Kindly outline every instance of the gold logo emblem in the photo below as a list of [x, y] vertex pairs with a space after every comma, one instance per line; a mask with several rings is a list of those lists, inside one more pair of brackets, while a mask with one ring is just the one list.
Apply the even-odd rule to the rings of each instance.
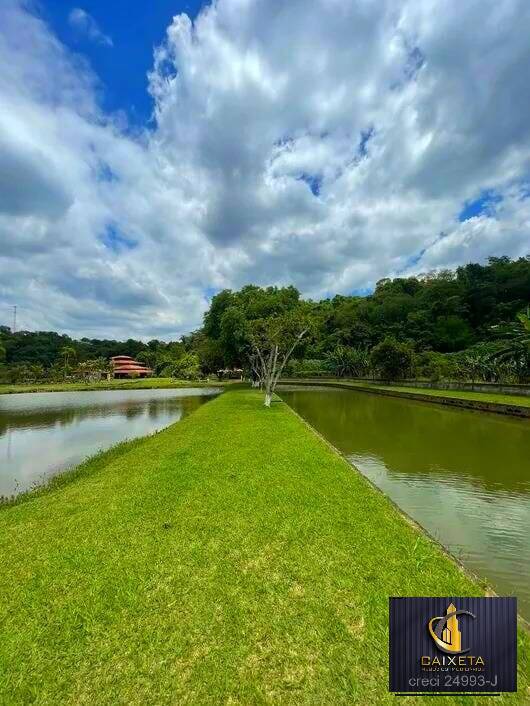
[[[434, 642], [441, 651], [451, 654], [461, 654], [469, 651], [469, 648], [462, 650], [462, 637], [457, 616], [465, 614], [475, 618], [473, 614], [468, 611], [458, 610], [452, 602], [448, 607], [445, 616], [437, 616], [428, 621], [428, 630]], [[432, 627], [436, 623], [435, 628]]]

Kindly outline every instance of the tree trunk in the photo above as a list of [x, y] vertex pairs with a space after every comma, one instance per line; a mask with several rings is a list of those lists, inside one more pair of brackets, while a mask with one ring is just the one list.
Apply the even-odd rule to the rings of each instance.
[[262, 351], [256, 344], [254, 353], [251, 359], [254, 371], [258, 374], [261, 389], [264, 389], [265, 393], [264, 406], [268, 408], [271, 406], [272, 398], [278, 381], [289, 358], [297, 344], [305, 334], [307, 330], [303, 330], [297, 337], [290, 349], [283, 354], [281, 353], [279, 344], [272, 345], [269, 351]]

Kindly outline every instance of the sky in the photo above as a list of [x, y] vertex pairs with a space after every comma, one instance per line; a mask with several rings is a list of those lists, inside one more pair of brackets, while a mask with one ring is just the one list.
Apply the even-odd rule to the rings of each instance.
[[413, 275], [503, 255], [518, 257], [530, 254], [530, 4], [525, 0], [357, 0], [262, 0], [153, 0], [147, 4], [122, 0], [0, 0], [0, 323], [11, 324], [13, 305], [18, 307], [18, 329], [62, 331], [76, 337], [172, 339], [197, 328], [214, 292], [247, 284], [294, 284], [309, 298], [370, 291], [381, 277]]

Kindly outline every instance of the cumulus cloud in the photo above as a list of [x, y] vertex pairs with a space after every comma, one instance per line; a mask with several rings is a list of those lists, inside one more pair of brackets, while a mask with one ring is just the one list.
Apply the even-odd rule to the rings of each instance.
[[74, 29], [87, 36], [92, 41], [96, 43], [111, 47], [113, 46], [113, 42], [110, 36], [104, 34], [93, 17], [84, 10], [80, 8], [73, 8], [69, 15], [69, 23]]
[[[308, 13], [306, 0], [220, 0], [203, 11], [194, 23], [185, 15], [175, 16], [155, 54], [148, 85], [153, 99], [154, 126], [134, 137], [98, 107], [99, 82], [88, 66], [59, 43], [45, 24], [15, 0], [5, 0], [0, 9], [0, 62], [13, 70], [0, 75], [0, 95], [6, 108], [0, 115], [0, 301], [19, 304], [25, 327], [63, 329], [75, 334], [172, 337], [198, 326], [212, 290], [246, 284], [294, 283], [307, 295], [316, 297], [370, 287], [382, 276], [419, 272], [504, 254], [516, 257], [530, 252], [530, 121], [530, 88], [524, 78], [530, 72], [530, 6], [523, 0], [470, 0], [465, 4], [444, 0], [315, 0]], [[493, 192], [495, 203], [460, 222], [463, 205]]]

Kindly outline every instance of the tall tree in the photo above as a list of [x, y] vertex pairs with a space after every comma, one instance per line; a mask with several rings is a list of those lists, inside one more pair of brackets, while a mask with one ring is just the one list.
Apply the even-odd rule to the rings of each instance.
[[250, 348], [249, 355], [253, 365], [258, 373], [265, 393], [264, 406], [270, 407], [275, 388], [286, 364], [296, 348], [311, 329], [311, 322], [307, 306], [298, 306], [297, 308], [282, 314], [252, 321], [250, 327]]
[[65, 373], [67, 369], [70, 365], [77, 357], [77, 353], [76, 349], [72, 346], [63, 346], [59, 352], [59, 354], [63, 362], [63, 366]]

